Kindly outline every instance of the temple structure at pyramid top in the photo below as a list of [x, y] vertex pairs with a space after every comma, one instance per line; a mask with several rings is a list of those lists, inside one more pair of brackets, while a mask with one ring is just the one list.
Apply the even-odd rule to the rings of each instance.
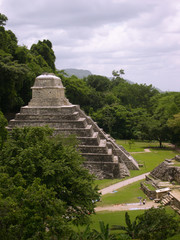
[[48, 125], [54, 129], [55, 134], [62, 134], [65, 136], [71, 134], [76, 134], [79, 143], [78, 147], [82, 155], [86, 160], [83, 165], [90, 170], [90, 172], [95, 174], [99, 178], [121, 178], [130, 174], [128, 170], [132, 169], [137, 170], [139, 167], [137, 161], [121, 146], [120, 146], [107, 134], [88, 116], [82, 111], [78, 105], [72, 105], [65, 96], [65, 89], [62, 84], [61, 79], [53, 74], [44, 73], [36, 78], [34, 85], [32, 88], [32, 98], [27, 106], [21, 107], [20, 113], [17, 113], [14, 119], [9, 122], [8, 129], [10, 130], [15, 127], [36, 126], [41, 126]]
[[42, 106], [42, 107], [47, 106], [58, 106], [71, 105], [68, 100], [65, 96], [64, 88], [62, 84], [61, 79], [53, 74], [44, 73], [36, 78], [35, 81], [34, 86], [30, 89], [32, 89], [32, 98], [28, 105], [32, 107], [39, 106], [39, 107]]

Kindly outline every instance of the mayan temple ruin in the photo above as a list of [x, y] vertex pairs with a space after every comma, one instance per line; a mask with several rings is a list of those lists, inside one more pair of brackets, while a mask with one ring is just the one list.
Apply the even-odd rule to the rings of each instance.
[[34, 85], [32, 88], [32, 98], [27, 106], [21, 107], [20, 113], [17, 113], [14, 119], [9, 122], [8, 129], [10, 130], [15, 127], [36, 126], [43, 126], [47, 125], [55, 129], [55, 134], [76, 134], [79, 143], [78, 147], [82, 155], [86, 160], [84, 164], [87, 168], [99, 178], [121, 178], [130, 174], [128, 170], [132, 169], [137, 170], [139, 167], [137, 161], [121, 146], [117, 145], [114, 139], [113, 139], [100, 128], [98, 126], [93, 120], [82, 111], [78, 105], [72, 105], [65, 96], [65, 89], [62, 84], [61, 79], [53, 74], [44, 73], [36, 78]]

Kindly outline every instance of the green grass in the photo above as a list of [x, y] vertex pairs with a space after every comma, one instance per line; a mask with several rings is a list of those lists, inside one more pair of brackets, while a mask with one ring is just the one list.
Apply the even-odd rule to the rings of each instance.
[[[109, 228], [110, 227], [113, 225], [121, 225], [126, 226], [125, 219], [125, 212], [129, 212], [128, 213], [130, 217], [131, 221], [134, 221], [137, 216], [143, 214], [145, 210], [132, 210], [130, 211], [118, 211], [114, 212], [106, 211], [99, 212], [91, 215], [91, 221], [90, 228], [93, 229], [100, 230], [99, 225], [99, 221], [102, 221], [106, 224], [104, 225], [109, 224]], [[72, 227], [76, 230], [80, 230], [81, 231], [85, 229], [86, 227], [87, 226], [75, 227], [76, 226]], [[175, 213], [174, 212], [171, 207], [166, 207], [167, 212], [171, 214]], [[177, 217], [179, 218], [178, 214]]]
[[118, 190], [116, 191], [118, 192], [106, 194], [101, 197], [101, 201], [97, 203], [97, 206], [104, 206], [116, 204], [129, 203], [138, 203], [139, 201], [137, 197], [147, 198], [146, 196], [140, 188], [140, 182], [142, 181], [138, 181], [136, 182], [123, 187]]
[[159, 147], [159, 143], [156, 141], [148, 142], [150, 141], [142, 141], [144, 142], [139, 141], [135, 141], [134, 144], [130, 145], [132, 146], [130, 148], [129, 141], [130, 140], [116, 140], [116, 143], [123, 146], [128, 152], [143, 152], [144, 150], [144, 149], [148, 148], [157, 147], [155, 148]]
[[153, 184], [150, 184], [144, 181], [143, 184], [151, 191], [155, 191], [157, 189], [153, 186], [151, 185]]
[[136, 176], [137, 174], [139, 175], [143, 173], [151, 171], [156, 167], [162, 162], [166, 159], [170, 159], [174, 157], [177, 153], [176, 151], [168, 150], [151, 149], [151, 152], [147, 153], [140, 153], [132, 154], [132, 155], [136, 160], [138, 163], [143, 164], [143, 167], [136, 171], [131, 171], [131, 176]]
[[167, 240], [179, 240], [180, 238], [180, 232], [179, 234], [172, 236], [174, 237], [167, 238]]
[[[125, 212], [128, 212], [126, 211], [119, 211], [115, 212], [103, 211], [91, 215], [91, 222], [90, 227], [91, 229], [95, 229], [99, 231], [100, 231], [99, 224], [100, 221], [102, 221], [106, 224], [109, 224], [109, 228], [110, 227], [113, 225], [126, 225], [125, 222]], [[132, 221], [136, 218], [136, 216], [144, 213], [144, 210], [135, 210], [131, 211], [128, 211], [129, 214]], [[82, 231], [87, 227], [85, 226], [81, 226], [77, 227], [73, 226], [73, 229], [77, 231]]]
[[[118, 211], [114, 212], [106, 211], [99, 212], [95, 214], [92, 214], [91, 219], [92, 220], [91, 227], [92, 228], [99, 230], [99, 221], [104, 221], [105, 224], [109, 224], [110, 228], [113, 225], [126, 225], [125, 220], [125, 212], [129, 212], [128, 213], [130, 217], [131, 221], [134, 221], [137, 216], [143, 214], [145, 210], [132, 210], [130, 211]], [[173, 211], [171, 207], [166, 207], [165, 206], [167, 213], [172, 214], [174, 213], [174, 209]], [[179, 218], [179, 215], [176, 216]]]
[[[103, 221], [105, 224], [109, 224], [110, 228], [113, 225], [126, 225], [125, 222], [125, 212], [127, 211], [123, 211], [111, 212], [105, 211], [103, 212], [99, 212], [96, 214], [92, 215], [91, 220], [92, 218], [91, 228], [93, 228], [99, 230], [99, 221]], [[144, 210], [135, 210], [131, 211], [128, 211], [128, 212], [130, 216], [131, 220], [133, 220], [137, 217], [136, 216], [144, 213]]]
[[[132, 211], [118, 211], [114, 212], [108, 211], [97, 212], [96, 214], [93, 214], [90, 216], [91, 220], [90, 228], [93, 229], [97, 229], [95, 230], [100, 231], [99, 222], [102, 221], [103, 221], [105, 225], [109, 224], [110, 229], [112, 225], [121, 225], [126, 226], [125, 219], [125, 213], [128, 212], [128, 213], [130, 217], [131, 221], [134, 221], [137, 216], [143, 214], [145, 210], [130, 210]], [[72, 226], [75, 231], [81, 231], [85, 230], [86, 226], [79, 226], [77, 227], [73, 225], [74, 226]], [[167, 213], [171, 214], [175, 213], [174, 212], [171, 207], [167, 206], [166, 209]], [[117, 233], [117, 231], [110, 231], [113, 233]], [[172, 238], [172, 240], [176, 240], [176, 238]], [[177, 216], [178, 219], [179, 217], [179, 215], [175, 215]], [[178, 234], [177, 236], [179, 236]]]
[[124, 180], [128, 178], [124, 178], [122, 179], [106, 179], [98, 180], [98, 179], [94, 181], [94, 184], [95, 186], [98, 185], [98, 188], [101, 189], [105, 188], [116, 183]]

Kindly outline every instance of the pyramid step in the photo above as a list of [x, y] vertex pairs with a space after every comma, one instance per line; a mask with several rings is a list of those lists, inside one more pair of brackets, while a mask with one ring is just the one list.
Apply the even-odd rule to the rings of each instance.
[[52, 114], [54, 115], [50, 114], [19, 114], [21, 113], [16, 114], [15, 119], [16, 120], [36, 120], [41, 121], [41, 120], [45, 121], [58, 120], [78, 120], [79, 118], [79, 113], [77, 112], [75, 112], [71, 114]]
[[87, 122], [85, 118], [80, 118], [77, 120], [51, 120], [47, 121], [39, 120], [11, 120], [9, 123], [9, 127], [13, 126], [14, 124], [18, 127], [33, 126], [43, 126], [48, 125], [49, 127], [56, 128], [82, 128], [87, 126]]
[[86, 145], [88, 144], [81, 145], [81, 143], [78, 147], [82, 153], [96, 153], [109, 154], [108, 151], [107, 145], [106, 144], [106, 140], [103, 140], [101, 138], [99, 144], [93, 145]]
[[92, 161], [103, 162], [101, 163], [106, 162], [113, 162], [113, 155], [104, 154], [100, 154], [99, 152], [99, 154], [95, 153], [82, 153], [81, 155], [87, 159], [88, 161]]
[[120, 177], [119, 170], [119, 164], [112, 162], [108, 162], [90, 161], [85, 161], [83, 165], [87, 168], [88, 168], [90, 172], [97, 176], [97, 178], [101, 179], [106, 178], [118, 178]]
[[107, 143], [106, 139], [101, 139], [99, 145], [99, 146], [104, 147], [108, 146], [107, 145]]
[[78, 136], [79, 137], [92, 137], [94, 132], [92, 126], [93, 125], [88, 125], [84, 128], [55, 128], [55, 134], [62, 134], [67, 135], [74, 134]]
[[108, 155], [112, 155], [112, 149], [110, 148], [108, 148]]
[[102, 153], [107, 154], [107, 148], [108, 147], [104, 146], [103, 147], [99, 145], [100, 146], [92, 145], [79, 145], [78, 147], [82, 153]]
[[118, 160], [118, 156], [113, 156], [113, 162], [118, 163], [119, 161]]
[[95, 132], [91, 135], [93, 136], [87, 137], [88, 136], [82, 137], [84, 136], [78, 136], [77, 138], [81, 145], [89, 145], [98, 146], [100, 143], [99, 133], [97, 132]]
[[75, 105], [71, 105], [67, 106], [63, 106], [45, 107], [46, 106], [42, 107], [33, 107], [27, 106], [21, 107], [20, 113], [23, 114], [36, 114], [40, 115], [45, 114], [56, 115], [67, 114], [71, 114], [77, 111]]

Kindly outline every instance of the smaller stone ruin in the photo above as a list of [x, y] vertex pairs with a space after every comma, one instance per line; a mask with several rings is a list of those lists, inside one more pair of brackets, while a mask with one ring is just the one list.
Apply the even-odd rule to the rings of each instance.
[[167, 181], [171, 183], [174, 182], [178, 182], [176, 183], [180, 184], [180, 165], [178, 166], [176, 166], [174, 160], [178, 161], [177, 160], [177, 155], [175, 158], [171, 159], [167, 159], [158, 166], [151, 172], [151, 176], [152, 176], [159, 179], [163, 181]]
[[141, 182], [141, 188], [148, 197], [156, 202], [161, 202], [162, 205], [169, 205], [180, 214], [180, 173], [179, 154], [172, 159], [167, 159], [159, 165], [154, 169], [152, 170], [150, 174], [146, 176], [145, 182]]

